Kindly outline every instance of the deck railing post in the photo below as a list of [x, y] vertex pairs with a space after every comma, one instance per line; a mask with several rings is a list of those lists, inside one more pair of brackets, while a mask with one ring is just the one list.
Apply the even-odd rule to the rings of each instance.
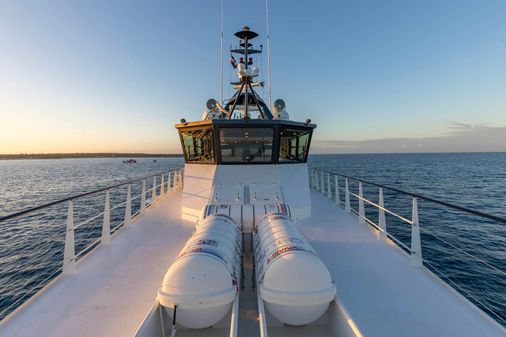
[[131, 218], [131, 184], [128, 184], [127, 187], [127, 196], [125, 208], [124, 224], [125, 226], [129, 224], [130, 224]]
[[359, 205], [359, 223], [365, 223], [365, 213], [363, 195], [363, 191], [362, 182], [359, 182], [359, 201], [358, 199]]
[[351, 212], [350, 197], [349, 189], [349, 185], [348, 178], [345, 178], [345, 211], [349, 213]]
[[341, 204], [339, 190], [339, 186], [338, 177], [336, 174], [335, 179], [335, 200], [336, 204], [340, 206]]
[[331, 186], [331, 184], [330, 173], [327, 173], [327, 184], [328, 186], [327, 195], [329, 199], [332, 199]]
[[379, 204], [380, 208], [378, 209], [379, 215], [379, 226], [380, 228], [379, 233], [379, 237], [383, 239], [387, 238], [386, 237], [387, 230], [386, 225], [386, 221], [384, 207], [384, 202], [383, 189], [379, 187]]
[[156, 182], [156, 176], [154, 176], [153, 178], [153, 182], [151, 199], [152, 204], [156, 199], [157, 197]]
[[102, 244], [106, 244], [110, 242], [110, 194], [109, 190], [106, 190], [105, 199], [103, 222], [101, 238], [101, 242]]
[[73, 201], [71, 200], [69, 201], [68, 210], [66, 228], [65, 242], [63, 262], [63, 274], [71, 274], [75, 273], [75, 250], [74, 231], [73, 208]]
[[421, 243], [419, 226], [418, 211], [417, 202], [417, 198], [413, 198], [412, 219], [411, 242], [411, 263], [415, 266], [422, 266], [423, 263], [421, 247]]
[[317, 184], [316, 173], [317, 173], [316, 169], [313, 169], [312, 175], [313, 183], [313, 189], [317, 190]]
[[321, 194], [324, 195], [325, 193], [325, 172], [321, 171]]
[[146, 180], [144, 179], [143, 178], [142, 185], [141, 199], [140, 204], [140, 212], [143, 213], [144, 213], [146, 206]]
[[168, 177], [168, 190], [171, 191], [173, 190], [173, 180], [174, 172], [172, 171], [170, 171]]
[[164, 175], [162, 172], [161, 179], [160, 196], [163, 196], [165, 193], [165, 182]]

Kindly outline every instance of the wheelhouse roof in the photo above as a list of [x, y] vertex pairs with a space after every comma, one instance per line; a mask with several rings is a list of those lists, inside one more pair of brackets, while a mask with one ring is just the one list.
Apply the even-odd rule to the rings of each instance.
[[213, 119], [209, 120], [205, 120], [189, 122], [181, 123], [176, 124], [175, 127], [178, 129], [197, 127], [215, 126], [220, 127], [257, 127], [282, 126], [290, 126], [302, 128], [308, 128], [312, 129], [316, 128], [316, 124], [307, 123], [288, 120], [275, 120], [253, 119]]

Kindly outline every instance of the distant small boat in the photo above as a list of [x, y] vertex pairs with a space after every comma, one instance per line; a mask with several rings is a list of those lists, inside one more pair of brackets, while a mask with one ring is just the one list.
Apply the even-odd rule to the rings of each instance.
[[130, 159], [126, 160], [121, 161], [126, 164], [131, 164], [136, 163], [138, 162], [134, 159]]

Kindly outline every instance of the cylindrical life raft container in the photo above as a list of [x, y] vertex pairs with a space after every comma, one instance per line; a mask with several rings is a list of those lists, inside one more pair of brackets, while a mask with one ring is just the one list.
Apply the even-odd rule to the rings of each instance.
[[258, 224], [254, 242], [255, 246], [255, 256], [260, 295], [270, 313], [278, 320], [289, 325], [302, 325], [310, 323], [316, 320], [326, 311], [329, 304], [335, 297], [336, 289], [327, 268], [317, 255], [311, 246], [287, 215], [273, 213], [265, 216]]
[[210, 327], [223, 319], [230, 309], [232, 303], [237, 295], [237, 283], [240, 276], [241, 250], [241, 232], [239, 226], [229, 216], [216, 214], [210, 216], [199, 222], [195, 231], [165, 275], [163, 282], [158, 292], [158, 301], [166, 310], [170, 317], [173, 317], [176, 304], [176, 323], [186, 327], [196, 329]]

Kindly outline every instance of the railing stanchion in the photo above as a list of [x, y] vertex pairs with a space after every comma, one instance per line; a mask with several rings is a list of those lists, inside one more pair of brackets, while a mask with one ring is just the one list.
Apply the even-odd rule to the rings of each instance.
[[312, 171], [312, 181], [313, 189], [315, 189], [316, 191], [317, 188], [316, 173], [317, 172], [314, 168]]
[[324, 194], [325, 192], [325, 183], [324, 174], [325, 174], [322, 170], [321, 172], [321, 194]]
[[161, 177], [160, 192], [160, 196], [163, 196], [165, 193], [165, 183], [164, 174], [162, 173]]
[[171, 191], [173, 190], [173, 172], [171, 172], [173, 171], [169, 172], [168, 177], [168, 190]]
[[144, 179], [143, 178], [142, 185], [141, 199], [140, 204], [140, 212], [143, 213], [145, 212], [146, 204], [146, 180]]
[[340, 206], [341, 204], [339, 190], [339, 186], [338, 177], [336, 174], [335, 179], [335, 200], [336, 204]]
[[378, 208], [379, 214], [379, 226], [380, 228], [379, 233], [379, 237], [382, 239], [386, 239], [387, 228], [386, 227], [386, 221], [384, 207], [384, 202], [383, 189], [379, 187], [379, 204], [380, 208]]
[[63, 274], [67, 274], [66, 275], [75, 273], [75, 250], [74, 231], [73, 208], [73, 201], [71, 200], [69, 201], [68, 210], [66, 227], [65, 242], [64, 254], [63, 263]]
[[363, 195], [363, 191], [362, 182], [359, 182], [359, 196], [358, 200], [359, 206], [359, 223], [365, 223], [365, 213]]
[[110, 194], [109, 190], [106, 190], [105, 199], [103, 222], [101, 238], [101, 242], [102, 244], [106, 244], [110, 242]]
[[331, 184], [330, 173], [327, 173], [327, 184], [328, 186], [327, 195], [329, 199], [332, 199], [331, 186]]
[[151, 199], [151, 203], [152, 203], [156, 200], [157, 196], [156, 183], [156, 176], [153, 177], [153, 182]]
[[348, 178], [345, 178], [345, 211], [349, 213], [351, 212], [350, 197], [349, 189], [349, 185]]
[[130, 224], [131, 218], [131, 184], [128, 184], [127, 187], [127, 198], [125, 207], [125, 211], [124, 224], [125, 226], [129, 224]]
[[418, 214], [417, 200], [416, 196], [413, 200], [412, 216], [411, 243], [411, 263], [415, 266], [422, 266], [423, 262], [422, 257], [421, 244]]

